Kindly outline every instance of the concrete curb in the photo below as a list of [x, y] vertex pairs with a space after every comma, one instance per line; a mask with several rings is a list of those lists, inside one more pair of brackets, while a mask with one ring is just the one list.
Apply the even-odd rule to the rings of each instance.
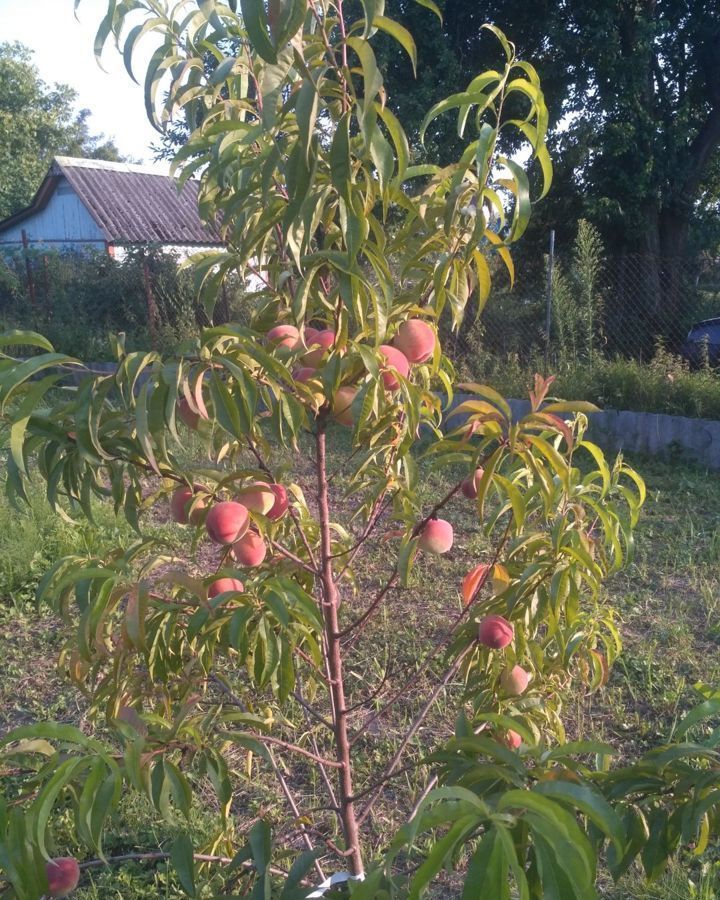
[[[621, 451], [644, 454], [654, 457], [666, 457], [679, 453], [683, 458], [713, 470], [720, 470], [720, 421], [635, 411], [606, 409], [588, 415], [589, 424], [587, 436], [606, 450], [614, 452]], [[530, 405], [527, 400], [509, 399], [509, 403], [514, 420], [529, 413]], [[455, 395], [453, 406], [467, 399], [471, 399], [471, 395]]]

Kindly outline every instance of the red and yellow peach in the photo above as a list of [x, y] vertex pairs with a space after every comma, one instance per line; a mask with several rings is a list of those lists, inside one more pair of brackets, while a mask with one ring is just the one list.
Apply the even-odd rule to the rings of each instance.
[[247, 507], [237, 501], [224, 501], [217, 504], [210, 509], [205, 522], [206, 529], [211, 540], [218, 544], [224, 545], [233, 544], [245, 534], [249, 526], [249, 515]]
[[452, 548], [454, 537], [453, 527], [450, 523], [442, 519], [430, 519], [425, 525], [419, 536], [418, 545], [419, 549], [435, 554], [443, 554], [447, 552]]
[[422, 319], [409, 319], [400, 325], [394, 339], [394, 346], [402, 352], [410, 363], [422, 363], [431, 358], [434, 352], [436, 343], [436, 336], [432, 327]]
[[261, 565], [265, 558], [267, 551], [267, 547], [261, 536], [256, 531], [247, 531], [242, 538], [234, 543], [232, 549], [232, 554], [237, 562], [241, 565], [247, 567], [255, 567]]

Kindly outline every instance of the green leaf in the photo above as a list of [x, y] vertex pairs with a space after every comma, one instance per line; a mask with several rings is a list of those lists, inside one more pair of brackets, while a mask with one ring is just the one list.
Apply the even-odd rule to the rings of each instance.
[[430, 882], [460, 846], [466, 841], [468, 836], [478, 824], [476, 816], [463, 816], [453, 824], [447, 834], [433, 844], [409, 885], [408, 900], [418, 900]]
[[385, 32], [395, 39], [405, 49], [409, 56], [413, 67], [413, 74], [416, 75], [417, 57], [417, 52], [415, 43], [410, 32], [396, 21], [384, 16], [377, 16], [373, 21], [373, 27], [381, 30]]
[[350, 114], [346, 113], [339, 121], [334, 135], [329, 157], [331, 173], [331, 181], [337, 192], [346, 202], [351, 203], [350, 196], [350, 184], [352, 177], [352, 171], [350, 153], [350, 139], [349, 130]]
[[11, 330], [0, 333], [0, 347], [20, 345], [24, 345], [40, 347], [50, 353], [54, 353], [54, 348], [47, 338], [36, 332], [25, 330]]
[[176, 839], [171, 846], [170, 859], [183, 889], [190, 897], [196, 897], [194, 851], [192, 842], [188, 835], [183, 832]]
[[461, 900], [478, 900], [478, 886], [483, 885], [488, 887], [492, 886], [493, 894], [493, 900], [509, 900], [510, 895], [508, 877], [508, 863], [505, 853], [505, 846], [497, 831], [504, 826], [498, 825], [487, 830], [477, 849], [473, 855], [468, 866]]
[[272, 64], [277, 63], [277, 57], [276, 50], [269, 37], [267, 15], [264, 0], [240, 0], [240, 4], [243, 22], [249, 38], [255, 50], [262, 59]]
[[311, 144], [318, 112], [319, 98], [315, 82], [310, 78], [306, 78], [299, 91], [296, 102], [296, 115], [301, 146], [305, 152], [306, 165], [309, 163]]
[[494, 25], [485, 23], [481, 27], [490, 31], [491, 31], [502, 45], [504, 51], [509, 63], [514, 57], [514, 46], [510, 43], [501, 29]]
[[400, 122], [391, 110], [386, 106], [376, 103], [375, 105], [376, 111], [380, 116], [389, 133], [394, 145], [397, 162], [398, 171], [396, 176], [398, 181], [402, 181], [405, 177], [410, 161], [410, 151], [407, 137]]
[[414, 0], [414, 2], [423, 7], [433, 12], [438, 18], [442, 25], [443, 19], [442, 14], [438, 6], [431, 0]]
[[371, 109], [374, 99], [383, 86], [383, 80], [377, 66], [375, 55], [369, 43], [359, 38], [349, 37], [346, 42], [359, 58], [363, 75], [363, 85], [364, 91], [363, 102], [365, 109]]
[[514, 241], [518, 240], [526, 230], [530, 218], [531, 208], [529, 183], [525, 171], [514, 161], [505, 157], [499, 156], [496, 161], [507, 168], [513, 176], [512, 180], [507, 183], [500, 178], [500, 183], [506, 183], [515, 195], [515, 202], [511, 232], [509, 240]]
[[[580, 900], [597, 896], [594, 887], [596, 861], [594, 853], [586, 836], [577, 824], [574, 816], [557, 803], [532, 791], [522, 790], [510, 790], [502, 796], [498, 804], [498, 810], [506, 811], [517, 807], [526, 811], [523, 817], [530, 827], [538, 848], [542, 849], [542, 840], [551, 851], [551, 855], [545, 857], [543, 869], [543, 884], [547, 892], [553, 883], [555, 866], [560, 869], [568, 883], [574, 886], [575, 892], [568, 893], [566, 897], [576, 897]], [[552, 892], [548, 896], [557, 897], [557, 900], [565, 900], [565, 895]], [[544, 881], [546, 874], [549, 880], [548, 885]]]
[[720, 715], [720, 698], [714, 698], [704, 701], [695, 707], [682, 719], [677, 728], [676, 736], [681, 737], [685, 735], [689, 729], [705, 719]]
[[618, 815], [601, 794], [590, 786], [569, 781], [554, 780], [540, 782], [533, 787], [533, 791], [552, 798], [563, 803], [573, 811], [577, 810], [588, 817], [601, 831], [615, 843], [617, 850], [621, 853], [624, 842], [624, 833], [622, 823]]
[[50, 858], [46, 848], [46, 841], [49, 819], [58, 796], [82, 769], [88, 768], [93, 760], [89, 757], [81, 758], [73, 757], [66, 760], [59, 765], [50, 779], [41, 789], [32, 810], [31, 825], [33, 836], [41, 853], [46, 859]]
[[418, 551], [418, 546], [419, 538], [416, 537], [409, 540], [401, 546], [398, 555], [398, 570], [402, 587], [408, 586], [413, 563]]
[[305, 897], [307, 892], [306, 888], [301, 888], [303, 894], [295, 894], [297, 888], [301, 887], [301, 882], [305, 879], [316, 860], [323, 855], [321, 850], [315, 850], [313, 851], [306, 851], [300, 854], [293, 863], [283, 887], [279, 900], [300, 900]]
[[272, 850], [272, 838], [269, 825], [265, 821], [261, 820], [253, 825], [248, 835], [248, 842], [252, 851], [252, 859], [259, 876], [263, 876], [270, 865]]

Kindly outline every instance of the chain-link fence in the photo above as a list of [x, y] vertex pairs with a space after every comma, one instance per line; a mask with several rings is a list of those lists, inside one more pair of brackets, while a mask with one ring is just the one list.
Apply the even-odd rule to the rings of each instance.
[[496, 364], [506, 359], [522, 366], [539, 366], [553, 371], [591, 364], [594, 359], [624, 358], [647, 362], [656, 355], [658, 348], [687, 360], [691, 366], [720, 363], [720, 326], [692, 327], [720, 315], [720, 259], [704, 256], [689, 258], [661, 258], [649, 255], [607, 256], [593, 227], [581, 224], [578, 240], [570, 250], [546, 255], [543, 265], [520, 270], [513, 290], [497, 288], [475, 327], [466, 336], [464, 351]]
[[[693, 325], [720, 315], [720, 258], [702, 257], [663, 259], [646, 255], [607, 255], [595, 228], [581, 221], [575, 244], [531, 261], [518, 255], [515, 286], [510, 290], [500, 260], [495, 260], [492, 297], [475, 325], [468, 318], [459, 336], [444, 335], [444, 348], [473, 375], [499, 371], [509, 365], [526, 371], [567, 372], [591, 365], [594, 361], [620, 358], [648, 362], [659, 350], [686, 358], [691, 365], [720, 364], [720, 327], [694, 330], [694, 342], [687, 339]], [[128, 348], [169, 350], [180, 341], [196, 335], [210, 320], [197, 302], [191, 272], [180, 269], [173, 253], [137, 251], [118, 261], [103, 253], [79, 254], [29, 250], [0, 256], [0, 328], [30, 327], [47, 334], [58, 348], [86, 359], [106, 359], [109, 333], [125, 332]], [[212, 315], [215, 321], [246, 320], [250, 311], [240, 283], [225, 285]], [[700, 339], [705, 332], [709, 336], [706, 345]]]

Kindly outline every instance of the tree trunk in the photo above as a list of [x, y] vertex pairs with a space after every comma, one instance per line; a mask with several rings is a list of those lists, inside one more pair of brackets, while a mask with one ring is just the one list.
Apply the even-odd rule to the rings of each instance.
[[363, 867], [357, 818], [353, 797], [352, 771], [347, 709], [344, 687], [342, 656], [338, 615], [339, 597], [333, 575], [326, 456], [326, 422], [321, 418], [317, 425], [316, 444], [316, 463], [321, 545], [321, 579], [322, 611], [324, 622], [324, 638], [335, 745], [336, 760], [340, 763], [338, 793], [341, 820], [352, 874], [360, 876], [363, 872]]

